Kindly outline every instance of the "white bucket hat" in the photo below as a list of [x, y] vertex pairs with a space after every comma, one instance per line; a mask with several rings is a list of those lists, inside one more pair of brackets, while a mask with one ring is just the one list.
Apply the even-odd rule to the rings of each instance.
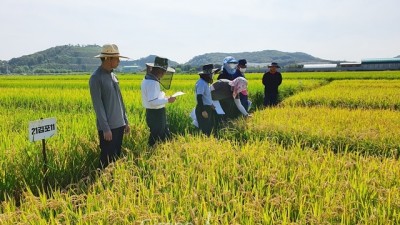
[[117, 45], [113, 44], [104, 44], [102, 48], [102, 50], [100, 54], [94, 57], [97, 57], [95, 58], [112, 57], [127, 58], [129, 57], [121, 56], [120, 54]]

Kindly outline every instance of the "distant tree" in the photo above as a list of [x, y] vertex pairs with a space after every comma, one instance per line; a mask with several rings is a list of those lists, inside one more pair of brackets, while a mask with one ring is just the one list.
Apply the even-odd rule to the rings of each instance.
[[33, 70], [33, 73], [36, 74], [45, 74], [49, 73], [49, 70], [41, 68], [37, 68]]
[[189, 72], [191, 69], [192, 68], [191, 65], [187, 64], [184, 64], [182, 67], [182, 71], [187, 72]]
[[174, 73], [182, 73], [182, 69], [177, 67], [176, 69], [175, 67], [175, 71], [177, 71]]
[[30, 73], [30, 71], [29, 67], [25, 66], [18, 66], [11, 71], [13, 73], [21, 74]]
[[35, 65], [36, 63], [36, 62], [35, 58], [31, 56], [28, 60], [28, 66], [31, 67]]
[[44, 63], [44, 56], [42, 54], [38, 54], [40, 55], [37, 55], [36, 60], [38, 64], [40, 64]]

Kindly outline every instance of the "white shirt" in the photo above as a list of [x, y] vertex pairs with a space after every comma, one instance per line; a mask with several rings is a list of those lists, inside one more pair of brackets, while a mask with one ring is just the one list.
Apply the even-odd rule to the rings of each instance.
[[166, 103], [168, 103], [168, 99], [165, 97], [165, 93], [164, 92], [160, 90], [160, 85], [158, 81], [148, 79], [144, 79], [141, 84], [142, 104], [144, 108], [149, 109], [157, 109], [164, 108]]

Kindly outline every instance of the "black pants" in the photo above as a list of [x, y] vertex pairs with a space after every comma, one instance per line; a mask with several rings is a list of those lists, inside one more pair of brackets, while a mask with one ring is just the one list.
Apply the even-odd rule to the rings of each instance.
[[[214, 128], [214, 111], [211, 107], [211, 106], [206, 105], [201, 109], [197, 105], [195, 111], [197, 120], [200, 128], [202, 132], [208, 136], [210, 136]], [[207, 112], [208, 116], [208, 118], [204, 118], [202, 115], [202, 111], [204, 110]]]
[[248, 112], [249, 108], [248, 95], [244, 95], [241, 93], [239, 93], [241, 103], [247, 112]]
[[263, 105], [266, 106], [276, 106], [278, 103], [278, 93], [272, 93], [264, 92], [264, 101]]
[[228, 98], [219, 100], [221, 107], [225, 113], [222, 117], [223, 122], [224, 121], [233, 120], [239, 118], [242, 114], [238, 108], [237, 107], [235, 101], [233, 97]]
[[112, 135], [112, 140], [110, 141], [105, 141], [103, 131], [98, 131], [100, 142], [100, 147], [101, 151], [100, 156], [100, 168], [104, 168], [110, 163], [116, 160], [121, 154], [121, 149], [124, 132], [125, 126], [117, 128], [111, 129]]
[[166, 113], [166, 109], [164, 108], [160, 108], [162, 109], [146, 109], [146, 122], [148, 126], [150, 129], [150, 134], [148, 142], [149, 146], [153, 146], [157, 141], [164, 141], [172, 136], [171, 135], [167, 123]]

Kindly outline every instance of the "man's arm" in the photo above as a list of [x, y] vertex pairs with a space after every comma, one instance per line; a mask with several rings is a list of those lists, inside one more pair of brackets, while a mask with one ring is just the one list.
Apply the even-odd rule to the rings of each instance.
[[100, 129], [104, 132], [110, 131], [110, 127], [109, 127], [106, 114], [101, 96], [101, 88], [100, 81], [92, 77], [89, 81], [90, 91], [92, 102], [96, 115], [96, 117], [99, 123]]

